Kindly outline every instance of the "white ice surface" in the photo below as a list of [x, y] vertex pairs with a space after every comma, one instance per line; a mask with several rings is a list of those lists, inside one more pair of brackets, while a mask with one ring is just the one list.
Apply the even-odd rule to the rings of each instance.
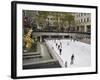
[[[67, 60], [67, 67], [90, 67], [91, 65], [91, 45], [90, 44], [82, 43], [84, 42], [75, 41], [68, 39], [64, 39], [60, 40], [46, 40], [47, 45], [50, 45], [48, 46], [52, 48], [52, 47], [55, 49], [51, 49], [55, 51], [58, 56], [62, 59], [63, 63], [63, 64], [60, 65], [63, 67], [65, 67], [65, 63]], [[58, 48], [57, 48], [55, 43], [60, 44], [61, 41], [62, 45], [62, 52], [60, 56], [59, 52]], [[71, 59], [72, 54], [74, 54], [74, 64], [70, 65]], [[60, 61], [59, 59], [58, 61]]]

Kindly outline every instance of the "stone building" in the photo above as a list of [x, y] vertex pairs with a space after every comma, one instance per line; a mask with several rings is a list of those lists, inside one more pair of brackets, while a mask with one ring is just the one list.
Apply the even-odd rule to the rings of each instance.
[[75, 30], [78, 32], [86, 32], [90, 33], [91, 31], [91, 14], [89, 13], [74, 13], [75, 18], [75, 22], [76, 28]]

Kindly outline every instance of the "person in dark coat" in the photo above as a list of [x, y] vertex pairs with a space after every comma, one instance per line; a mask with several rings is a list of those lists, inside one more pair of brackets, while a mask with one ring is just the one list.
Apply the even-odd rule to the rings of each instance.
[[67, 67], [67, 60], [65, 63], [65, 67]]
[[60, 49], [60, 45], [58, 45], [58, 49]]
[[62, 49], [60, 47], [59, 51], [61, 56]]
[[71, 59], [70, 65], [71, 63], [71, 65], [74, 64], [74, 54], [72, 54]]
[[57, 47], [57, 42], [56, 45]]
[[60, 41], [60, 46], [62, 49], [62, 43]]

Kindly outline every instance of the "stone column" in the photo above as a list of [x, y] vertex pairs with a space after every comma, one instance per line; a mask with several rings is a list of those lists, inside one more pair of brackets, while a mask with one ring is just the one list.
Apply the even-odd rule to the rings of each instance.
[[84, 25], [84, 32], [87, 32], [87, 27], [88, 26]]
[[40, 42], [42, 42], [42, 36], [40, 36]]

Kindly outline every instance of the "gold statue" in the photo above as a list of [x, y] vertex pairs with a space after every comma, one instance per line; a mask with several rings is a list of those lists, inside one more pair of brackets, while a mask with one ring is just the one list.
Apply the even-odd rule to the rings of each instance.
[[30, 49], [32, 47], [32, 43], [34, 43], [34, 41], [31, 37], [32, 33], [33, 30], [31, 28], [26, 35], [25, 34], [23, 39], [25, 48]]

